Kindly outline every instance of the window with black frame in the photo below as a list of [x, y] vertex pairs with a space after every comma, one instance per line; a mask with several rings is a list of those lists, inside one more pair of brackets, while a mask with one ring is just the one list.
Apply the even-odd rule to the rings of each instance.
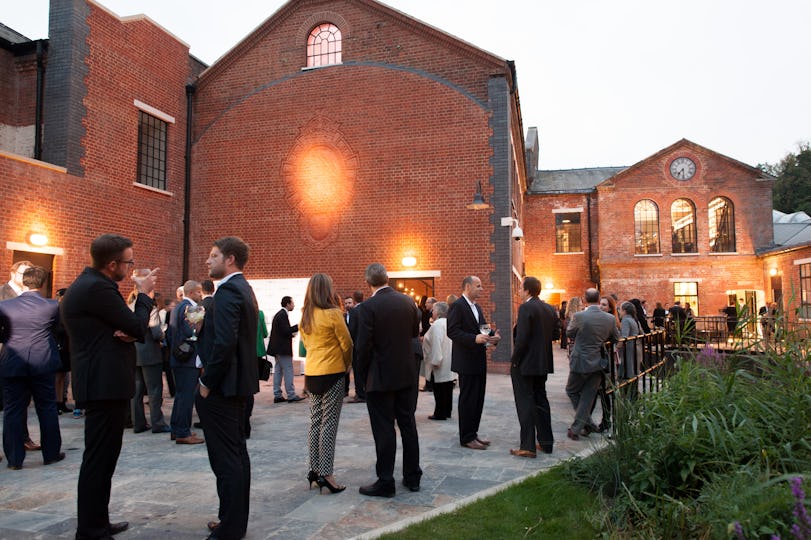
[[695, 214], [695, 205], [688, 199], [681, 198], [673, 202], [671, 206], [672, 236], [672, 253], [681, 254], [698, 252], [697, 245], [697, 236]]
[[736, 251], [735, 238], [735, 228], [734, 209], [731, 201], [724, 197], [716, 197], [709, 202], [709, 220], [708, 224], [709, 232], [709, 240], [710, 252], [715, 253], [733, 253]]
[[635, 248], [635, 254], [660, 254], [659, 229], [659, 215], [657, 206], [652, 200], [646, 199], [636, 203], [634, 210]]
[[166, 176], [167, 164], [167, 122], [139, 110], [138, 153], [138, 171], [137, 182], [153, 188], [167, 190]]
[[556, 237], [556, 253], [573, 253], [582, 252], [581, 245], [581, 212], [568, 212], [564, 213], [555, 213]]
[[807, 319], [811, 319], [811, 263], [807, 263], [799, 265], [799, 272], [800, 300], [801, 300], [798, 314], [798, 318]]

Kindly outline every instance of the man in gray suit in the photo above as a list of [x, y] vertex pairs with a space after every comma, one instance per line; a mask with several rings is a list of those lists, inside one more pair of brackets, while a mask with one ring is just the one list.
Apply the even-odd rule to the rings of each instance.
[[586, 310], [574, 314], [567, 328], [566, 335], [575, 341], [570, 358], [570, 371], [566, 387], [566, 391], [576, 411], [574, 421], [566, 435], [574, 441], [588, 434], [587, 428], [592, 406], [603, 376], [603, 369], [607, 366], [608, 358], [603, 346], [606, 341], [616, 342], [619, 338], [619, 332], [614, 315], [601, 311], [599, 307], [599, 291], [593, 287], [585, 291]]

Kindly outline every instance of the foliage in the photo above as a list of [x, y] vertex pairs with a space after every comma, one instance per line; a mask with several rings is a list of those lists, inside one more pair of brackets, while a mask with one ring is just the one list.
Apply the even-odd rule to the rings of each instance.
[[798, 153], [788, 153], [778, 164], [770, 165], [761, 165], [761, 168], [773, 175], [777, 178], [773, 188], [773, 207], [781, 212], [788, 213], [803, 211], [811, 216], [811, 143], [806, 142], [798, 144]]
[[791, 523], [791, 505], [785, 487], [790, 475], [811, 471], [811, 444], [807, 438], [811, 417], [811, 379], [808, 372], [808, 359], [800, 353], [803, 349], [788, 345], [779, 353], [755, 355], [738, 354], [728, 358], [721, 368], [714, 353], [705, 353], [698, 363], [692, 354], [684, 351], [678, 362], [678, 370], [667, 382], [663, 390], [635, 401], [618, 401], [617, 406], [617, 426], [624, 426], [604, 450], [586, 459], [573, 461], [569, 466], [571, 476], [611, 499], [610, 517], [616, 527], [628, 531], [652, 531], [656, 537], [725, 537], [731, 522], [738, 521], [748, 538], [781, 534], [787, 537]]
[[530, 478], [495, 495], [459, 509], [452, 513], [439, 516], [412, 526], [403, 531], [383, 536], [382, 538], [410, 539], [439, 538], [445, 540], [479, 538], [594, 538], [600, 528], [598, 521], [601, 515], [599, 501], [584, 488], [569, 481], [559, 466]]

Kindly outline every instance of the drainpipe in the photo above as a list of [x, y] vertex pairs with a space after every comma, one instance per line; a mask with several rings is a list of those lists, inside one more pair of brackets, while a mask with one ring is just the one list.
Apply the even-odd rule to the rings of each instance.
[[186, 88], [187, 107], [186, 126], [185, 163], [184, 198], [183, 227], [183, 243], [182, 250], [183, 254], [182, 267], [182, 282], [187, 281], [189, 276], [190, 224], [191, 177], [191, 159], [192, 137], [193, 97], [196, 89], [195, 85], [189, 84]]
[[43, 96], [43, 84], [45, 72], [44, 61], [44, 40], [38, 40], [36, 50], [36, 63], [37, 67], [36, 74], [35, 120], [34, 159], [41, 160], [42, 155], [42, 118]]
[[589, 273], [590, 281], [596, 284], [593, 254], [592, 247], [593, 247], [592, 238], [593, 231], [592, 228], [591, 206], [592, 200], [592, 193], [587, 193], [587, 211], [588, 233], [589, 268]]

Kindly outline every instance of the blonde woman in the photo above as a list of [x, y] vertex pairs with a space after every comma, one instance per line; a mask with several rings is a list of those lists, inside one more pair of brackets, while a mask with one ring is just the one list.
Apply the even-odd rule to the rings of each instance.
[[310, 470], [307, 477], [311, 488], [314, 481], [321, 491], [325, 486], [332, 494], [343, 491], [345, 486], [337, 484], [333, 476], [333, 467], [336, 436], [344, 394], [344, 377], [351, 367], [353, 344], [341, 309], [336, 303], [336, 296], [331, 278], [325, 274], [317, 273], [309, 281], [304, 301], [299, 329], [307, 354], [305, 373], [305, 388], [310, 394], [311, 424], [309, 434], [309, 454]]

